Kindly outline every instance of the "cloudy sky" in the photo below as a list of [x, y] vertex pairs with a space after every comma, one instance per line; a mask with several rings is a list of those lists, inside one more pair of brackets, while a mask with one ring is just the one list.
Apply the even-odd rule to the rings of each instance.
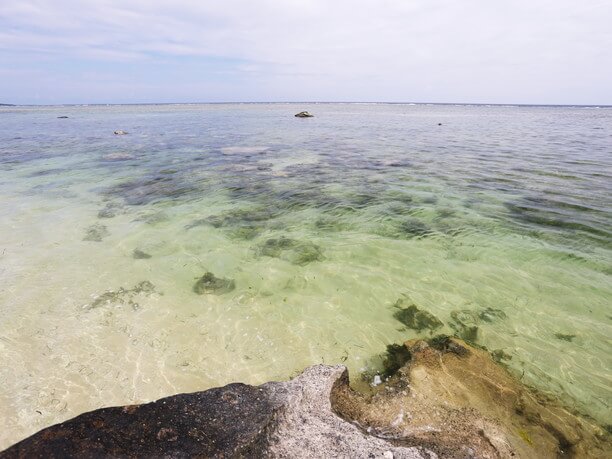
[[585, 104], [612, 104], [612, 0], [164, 0], [0, 0], [0, 102], [33, 104], [88, 103], [262, 101], [375, 101]]

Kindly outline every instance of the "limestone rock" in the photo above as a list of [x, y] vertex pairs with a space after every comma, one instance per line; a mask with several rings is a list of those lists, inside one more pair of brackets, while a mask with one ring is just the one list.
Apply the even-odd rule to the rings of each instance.
[[429, 340], [411, 340], [404, 344], [411, 358], [394, 376], [377, 388], [374, 395], [369, 396], [353, 391], [347, 386], [341, 386], [332, 399], [335, 411], [344, 417], [358, 423], [375, 435], [394, 439], [396, 445], [419, 445], [434, 451], [439, 457], [540, 458], [574, 457], [585, 458], [605, 457], [612, 447], [610, 434], [590, 420], [569, 411], [556, 401], [547, 398], [523, 385], [502, 366], [495, 363], [488, 352], [471, 346], [460, 340], [441, 335]]

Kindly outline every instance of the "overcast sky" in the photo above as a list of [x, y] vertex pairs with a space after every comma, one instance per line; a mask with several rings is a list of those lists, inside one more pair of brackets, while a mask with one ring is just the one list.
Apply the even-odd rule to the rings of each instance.
[[0, 102], [21, 104], [260, 101], [348, 101], [612, 104], [612, 0], [167, 0], [0, 0]]

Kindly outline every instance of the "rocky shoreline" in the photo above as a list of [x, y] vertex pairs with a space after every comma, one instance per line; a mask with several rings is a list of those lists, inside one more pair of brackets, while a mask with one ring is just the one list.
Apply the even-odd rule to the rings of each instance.
[[525, 387], [492, 359], [488, 353], [457, 339], [441, 336], [428, 340], [414, 340], [388, 348], [386, 379], [370, 395], [354, 391], [349, 385], [348, 371], [342, 366], [315, 365], [288, 382], [269, 382], [258, 387], [237, 383], [196, 393], [175, 395], [147, 404], [99, 409], [45, 429], [0, 453], [0, 459], [39, 457], [319, 457], [406, 458], [604, 457], [612, 451], [611, 434], [594, 422], [570, 412], [557, 403]]

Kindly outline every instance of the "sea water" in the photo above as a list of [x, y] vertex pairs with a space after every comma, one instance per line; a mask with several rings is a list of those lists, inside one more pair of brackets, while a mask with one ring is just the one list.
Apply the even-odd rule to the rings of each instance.
[[[176, 393], [202, 390], [235, 381], [253, 384], [290, 378], [309, 364], [346, 364], [356, 385], [371, 383], [387, 345], [439, 333], [457, 334], [489, 350], [523, 382], [562, 400], [565, 405], [604, 424], [611, 424], [612, 248], [611, 188], [612, 172], [612, 108], [355, 104], [118, 105], [114, 106], [9, 107], [0, 108], [0, 417], [0, 449], [44, 427], [99, 407], [145, 402]], [[397, 311], [409, 304], [438, 318], [442, 326], [417, 330], [399, 321]], [[195, 283], [207, 273], [223, 288], [194, 291]], [[307, 108], [316, 117], [300, 120], [292, 115]]]

